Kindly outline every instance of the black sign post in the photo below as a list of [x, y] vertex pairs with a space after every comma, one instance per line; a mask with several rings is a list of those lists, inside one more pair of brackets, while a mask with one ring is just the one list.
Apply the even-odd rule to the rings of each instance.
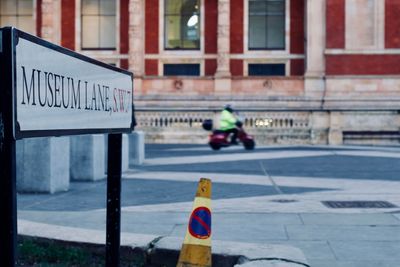
[[[1, 192], [0, 197], [0, 212], [4, 221], [3, 227], [0, 227], [0, 266], [14, 266], [16, 258], [16, 254], [15, 250], [17, 239], [16, 184], [16, 152], [15, 148], [16, 144], [13, 133], [13, 120], [12, 111], [14, 95], [13, 96], [14, 82], [10, 79], [1, 79], [0, 88], [0, 173], [0, 188]], [[1, 31], [0, 34], [2, 43], [0, 45], [0, 75], [3, 77], [12, 77], [14, 74], [12, 55], [12, 46], [13, 39], [10, 31]]]
[[106, 236], [106, 267], [119, 267], [120, 229], [121, 166], [122, 134], [131, 132], [134, 127], [133, 92], [133, 74], [129, 72], [92, 59], [40, 39], [11, 27], [0, 28], [0, 211], [3, 227], [0, 227], [0, 267], [14, 267], [16, 263], [17, 229], [16, 154], [16, 140], [31, 137], [62, 136], [69, 135], [103, 133], [108, 133], [107, 217]]
[[121, 212], [120, 214], [121, 206], [120, 202], [121, 196], [121, 167], [122, 157], [121, 159], [122, 151], [121, 149], [122, 145], [122, 134], [110, 134], [108, 137], [108, 144], [107, 191], [107, 204], [106, 249], [106, 267], [120, 267], [120, 255], [119, 251], [120, 243], [120, 222]]

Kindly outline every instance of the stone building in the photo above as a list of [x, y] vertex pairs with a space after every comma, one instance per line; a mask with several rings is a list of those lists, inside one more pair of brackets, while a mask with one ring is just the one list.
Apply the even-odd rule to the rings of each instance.
[[135, 106], [138, 129], [145, 130], [147, 142], [206, 142], [207, 134], [200, 126], [203, 119], [212, 117], [227, 103], [233, 104], [242, 117], [249, 132], [255, 135], [258, 143], [271, 144], [399, 144], [400, 119], [400, 0], [114, 0], [0, 0], [0, 26], [12, 25], [45, 39], [110, 64], [133, 71], [135, 76]]

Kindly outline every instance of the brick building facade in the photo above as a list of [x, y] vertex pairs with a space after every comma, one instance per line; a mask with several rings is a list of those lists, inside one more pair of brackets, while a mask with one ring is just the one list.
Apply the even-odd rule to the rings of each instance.
[[400, 115], [400, 0], [114, 0], [0, 0], [0, 26], [12, 25], [60, 45], [111, 64], [133, 71], [135, 76], [135, 102], [139, 127], [147, 132], [148, 141], [161, 142], [203, 142], [206, 134], [199, 126], [202, 120], [211, 116], [226, 103], [234, 104], [244, 118], [246, 126], [260, 143], [308, 143], [312, 144], [399, 143]]

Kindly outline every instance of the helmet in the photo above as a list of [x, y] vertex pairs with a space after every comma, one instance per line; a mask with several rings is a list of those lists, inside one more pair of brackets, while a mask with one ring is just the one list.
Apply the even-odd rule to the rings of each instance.
[[233, 109], [231, 105], [229, 104], [228, 104], [224, 106], [224, 110], [226, 110], [231, 113], [233, 112]]

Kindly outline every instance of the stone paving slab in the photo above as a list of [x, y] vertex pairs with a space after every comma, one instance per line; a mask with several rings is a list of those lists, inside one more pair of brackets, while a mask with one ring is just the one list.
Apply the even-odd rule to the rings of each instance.
[[314, 240], [347, 241], [400, 241], [400, 227], [382, 226], [346, 226], [306, 225], [301, 226], [291, 225], [286, 226], [288, 236], [292, 240]]
[[332, 260], [309, 260], [309, 265], [315, 267], [397, 267], [399, 263], [398, 261], [394, 260], [375, 260], [377, 261], [369, 260], [365, 260], [359, 259], [361, 260], [354, 261]]
[[295, 263], [291, 262], [287, 262], [280, 260], [259, 260], [255, 261], [250, 261], [242, 264], [238, 264], [234, 266], [237, 267], [289, 267], [302, 266], [306, 266], [303, 264]]
[[225, 213], [213, 213], [213, 223], [216, 223], [222, 225], [237, 224], [242, 225], [245, 223], [246, 227], [251, 224], [256, 222], [258, 224], [265, 226], [266, 228], [272, 225], [299, 225], [303, 224], [302, 220], [298, 214], [288, 213], [254, 213], [250, 211], [246, 213], [240, 213], [242, 214], [223, 212]]
[[300, 249], [306, 256], [308, 260], [335, 260], [336, 258], [330, 246], [328, 241], [304, 241], [288, 240], [284, 241], [280, 240], [269, 240], [268, 243], [271, 244], [277, 244], [293, 246]]
[[309, 213], [299, 215], [304, 223], [304, 224], [309, 225], [365, 225], [400, 225], [400, 215], [397, 219], [396, 216], [392, 214], [381, 214], [378, 216], [375, 214], [329, 214], [323, 213], [319, 214]]
[[[400, 261], [400, 245], [399, 241], [338, 241], [330, 241], [330, 245], [338, 260], [366, 261], [393, 261], [395, 260]], [[398, 262], [397, 264], [391, 267], [399, 266]]]

